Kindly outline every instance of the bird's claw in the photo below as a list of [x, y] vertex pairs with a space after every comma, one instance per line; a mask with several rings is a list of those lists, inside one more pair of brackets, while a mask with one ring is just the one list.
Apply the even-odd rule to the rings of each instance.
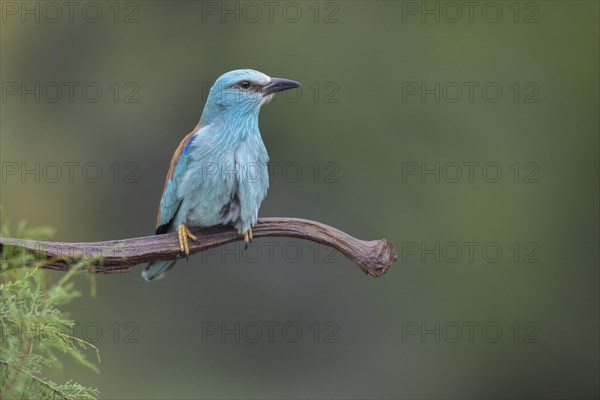
[[185, 224], [181, 224], [178, 229], [178, 235], [181, 252], [185, 253], [186, 257], [189, 256], [189, 243], [188, 238], [193, 240], [197, 240], [197, 238], [190, 230]]
[[[245, 249], [247, 249], [249, 243], [251, 243], [253, 239], [253, 235], [252, 228], [250, 228], [243, 234], [243, 238], [246, 244], [245, 245]], [[242, 230], [238, 229], [238, 232], [241, 236], [241, 231]]]

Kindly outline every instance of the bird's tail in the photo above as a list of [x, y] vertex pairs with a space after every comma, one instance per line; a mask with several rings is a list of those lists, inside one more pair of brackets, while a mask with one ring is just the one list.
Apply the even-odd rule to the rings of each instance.
[[163, 278], [167, 271], [173, 267], [177, 260], [169, 260], [167, 261], [160, 261], [148, 264], [142, 273], [142, 277], [147, 281], [157, 280]]

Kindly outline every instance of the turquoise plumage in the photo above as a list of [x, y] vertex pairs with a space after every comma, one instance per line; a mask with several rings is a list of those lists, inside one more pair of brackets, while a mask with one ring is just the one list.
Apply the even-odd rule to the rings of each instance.
[[[184, 138], [174, 153], [166, 179], [158, 213], [156, 235], [178, 231], [181, 251], [189, 255], [188, 238], [195, 239], [188, 228], [222, 225], [234, 226], [247, 242], [252, 239], [252, 227], [257, 221], [259, 207], [266, 195], [269, 184], [267, 163], [268, 155], [259, 131], [258, 117], [261, 106], [270, 101], [274, 93], [298, 87], [300, 83], [286, 79], [272, 78], [256, 70], [243, 69], [229, 72], [219, 77], [210, 90], [200, 121], [194, 130]], [[152, 263], [145, 267], [142, 276], [149, 281], [161, 278], [176, 262], [172, 260]]]

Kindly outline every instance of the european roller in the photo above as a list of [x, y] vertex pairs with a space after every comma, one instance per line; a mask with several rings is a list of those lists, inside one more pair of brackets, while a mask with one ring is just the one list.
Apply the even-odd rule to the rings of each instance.
[[[189, 255], [189, 239], [198, 240], [191, 232], [189, 228], [228, 225], [234, 227], [247, 243], [252, 239], [252, 228], [257, 220], [259, 208], [267, 192], [269, 183], [267, 162], [269, 158], [259, 130], [258, 117], [261, 106], [270, 101], [276, 92], [299, 87], [299, 83], [289, 79], [272, 78], [263, 73], [249, 69], [229, 71], [218, 78], [211, 88], [199, 123], [179, 144], [170, 163], [157, 216], [156, 235], [177, 231], [182, 254]], [[161, 278], [175, 264], [176, 260], [154, 262], [146, 266], [142, 274], [143, 278], [148, 281]]]

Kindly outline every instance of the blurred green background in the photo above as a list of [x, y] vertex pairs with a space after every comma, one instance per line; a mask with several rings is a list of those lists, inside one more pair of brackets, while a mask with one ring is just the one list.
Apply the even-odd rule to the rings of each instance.
[[272, 161], [272, 184], [259, 216], [294, 216], [325, 222], [362, 239], [387, 238], [395, 243], [400, 257], [387, 275], [373, 280], [341, 256], [304, 241], [260, 238], [245, 252], [240, 244], [179, 262], [167, 279], [150, 284], [140, 279], [141, 266], [131, 274], [97, 277], [97, 297], [90, 297], [87, 279], [79, 280], [84, 296], [68, 309], [80, 324], [74, 333], [96, 343], [102, 351], [101, 375], [69, 365], [54, 377], [98, 387], [103, 398], [590, 398], [599, 396], [598, 152], [599, 4], [592, 1], [480, 2], [471, 15], [464, 3], [371, 1], [225, 3], [192, 1], [78, 2], [72, 13], [64, 3], [2, 1], [1, 43], [1, 200], [11, 220], [58, 227], [57, 241], [93, 241], [152, 235], [163, 182], [173, 150], [198, 121], [209, 84], [226, 71], [246, 67], [302, 82], [302, 91], [279, 96], [261, 112], [261, 131]]

